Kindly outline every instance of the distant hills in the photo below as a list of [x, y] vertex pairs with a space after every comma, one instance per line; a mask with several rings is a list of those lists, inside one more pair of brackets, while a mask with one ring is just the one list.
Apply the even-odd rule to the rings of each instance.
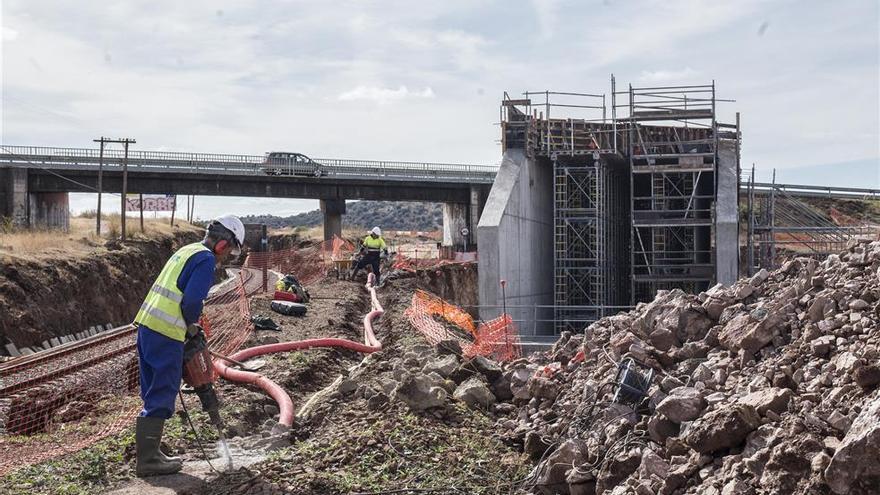
[[[411, 230], [428, 231], [440, 229], [442, 225], [442, 205], [435, 203], [378, 201], [356, 201], [347, 203], [346, 207], [347, 211], [343, 218], [343, 226], [348, 227], [359, 227], [370, 228], [375, 225], [387, 230]], [[323, 216], [320, 210], [314, 210], [304, 213], [283, 217], [272, 215], [252, 215], [240, 217], [244, 223], [263, 223], [272, 228], [294, 227], [303, 226], [311, 227], [323, 224]]]

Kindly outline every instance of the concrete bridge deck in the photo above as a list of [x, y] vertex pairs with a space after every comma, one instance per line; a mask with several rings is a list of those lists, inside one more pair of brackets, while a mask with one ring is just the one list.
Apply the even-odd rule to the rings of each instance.
[[0, 150], [0, 216], [11, 216], [18, 224], [34, 224], [36, 219], [52, 217], [42, 210], [61, 208], [53, 203], [66, 202], [67, 192], [96, 192], [98, 188], [98, 170], [102, 170], [102, 191], [110, 193], [122, 193], [124, 168], [127, 172], [126, 189], [128, 193], [320, 199], [326, 225], [331, 225], [328, 237], [341, 228], [341, 215], [345, 213], [345, 200], [378, 200], [435, 202], [444, 204], [444, 243], [459, 245], [474, 242], [459, 235], [463, 226], [473, 233], [497, 168], [489, 165], [315, 158], [305, 164], [279, 162], [260, 155], [248, 155], [129, 150], [127, 160], [122, 150], [106, 148], [102, 158], [98, 149], [1, 145]]

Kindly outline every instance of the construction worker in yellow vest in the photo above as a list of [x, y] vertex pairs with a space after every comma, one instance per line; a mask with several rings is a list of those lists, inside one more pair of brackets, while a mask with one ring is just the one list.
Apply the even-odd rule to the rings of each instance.
[[352, 279], [361, 268], [365, 268], [367, 265], [371, 265], [376, 279], [376, 284], [380, 283], [380, 260], [388, 256], [388, 252], [386, 244], [382, 236], [381, 230], [378, 226], [373, 228], [363, 240], [359, 251], [360, 259], [352, 271]]
[[208, 291], [213, 283], [215, 269], [230, 256], [237, 256], [244, 242], [245, 232], [242, 222], [236, 216], [226, 215], [213, 220], [208, 226], [204, 241], [183, 246], [171, 256], [148, 293], [134, 321], [138, 325], [137, 340], [140, 377], [140, 392], [144, 405], [136, 423], [136, 475], [141, 476], [171, 474], [181, 470], [182, 463], [179, 457], [168, 457], [159, 449], [165, 421], [173, 415], [185, 361], [192, 358], [193, 350], [199, 345], [205, 345], [205, 338], [198, 323]]

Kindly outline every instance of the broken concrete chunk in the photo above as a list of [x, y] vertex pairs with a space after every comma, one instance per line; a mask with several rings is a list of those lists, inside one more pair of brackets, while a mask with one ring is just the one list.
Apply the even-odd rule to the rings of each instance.
[[431, 372], [435, 372], [445, 378], [450, 377], [459, 364], [457, 356], [453, 354], [448, 354], [428, 361], [423, 368], [422, 371], [427, 374]]
[[469, 406], [473, 408], [487, 409], [496, 402], [496, 398], [482, 380], [478, 377], [472, 377], [459, 385], [453, 393], [453, 397], [464, 402]]
[[561, 390], [561, 386], [556, 382], [550, 379], [541, 376], [535, 375], [528, 381], [528, 391], [531, 397], [539, 398], [540, 399], [555, 400]]
[[443, 355], [454, 355], [460, 357], [463, 353], [460, 342], [456, 339], [448, 339], [439, 341], [435, 346], [435, 349], [438, 354]]
[[736, 403], [729, 406], [722, 406], [718, 409], [706, 414], [694, 422], [688, 430], [684, 442], [699, 453], [709, 453], [736, 446], [741, 444], [750, 432], [754, 431], [760, 424], [760, 417], [755, 409], [751, 405]]
[[861, 311], [866, 309], [869, 307], [869, 303], [861, 299], [855, 299], [849, 303], [849, 309], [857, 311]]
[[880, 462], [876, 462], [880, 456], [880, 397], [874, 397], [863, 409], [850, 428], [825, 471], [825, 480], [834, 492], [838, 494], [846, 494], [855, 483], [863, 477], [874, 476], [880, 476]]
[[678, 424], [698, 418], [707, 405], [707, 404], [701, 393], [695, 387], [680, 387], [672, 390], [666, 398], [657, 406], [657, 410], [671, 421]]
[[501, 376], [502, 370], [498, 363], [482, 356], [476, 356], [467, 363], [468, 366], [485, 376], [488, 382], [493, 382]]
[[768, 410], [780, 415], [786, 410], [793, 395], [792, 390], [776, 387], [756, 391], [740, 398], [738, 402], [751, 406], [761, 415], [765, 415]]
[[413, 410], [422, 410], [433, 407], [438, 407], [444, 405], [447, 397], [447, 393], [443, 388], [438, 386], [428, 377], [422, 374], [407, 374], [402, 376], [402, 380], [394, 390], [392, 394], [392, 398], [402, 401]]

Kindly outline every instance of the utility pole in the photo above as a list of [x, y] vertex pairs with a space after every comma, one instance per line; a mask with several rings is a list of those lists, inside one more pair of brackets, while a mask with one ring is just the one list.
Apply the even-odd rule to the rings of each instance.
[[126, 207], [127, 185], [127, 177], [128, 157], [129, 145], [137, 142], [133, 139], [125, 138], [118, 141], [124, 145], [123, 172], [121, 206], [121, 240], [124, 242], [127, 236], [126, 229]]
[[103, 136], [99, 139], [93, 140], [93, 142], [99, 142], [100, 144], [99, 160], [98, 183], [97, 213], [96, 224], [96, 233], [100, 238], [101, 230], [102, 197], [103, 187], [102, 181], [103, 171], [103, 166], [104, 146], [107, 141]]
[[100, 234], [101, 211], [103, 187], [103, 160], [105, 144], [115, 143], [124, 145], [125, 153], [123, 163], [123, 189], [121, 207], [122, 241], [126, 240], [125, 221], [125, 209], [127, 186], [127, 165], [129, 144], [137, 143], [135, 139], [128, 138], [112, 139], [103, 137], [92, 141], [100, 143], [98, 183], [98, 193], [97, 210], [96, 231], [99, 236]]
[[142, 235], [145, 232], [144, 227], [144, 218], [143, 216], [144, 210], [143, 195], [141, 192], [139, 195], [140, 217], [140, 227]]

